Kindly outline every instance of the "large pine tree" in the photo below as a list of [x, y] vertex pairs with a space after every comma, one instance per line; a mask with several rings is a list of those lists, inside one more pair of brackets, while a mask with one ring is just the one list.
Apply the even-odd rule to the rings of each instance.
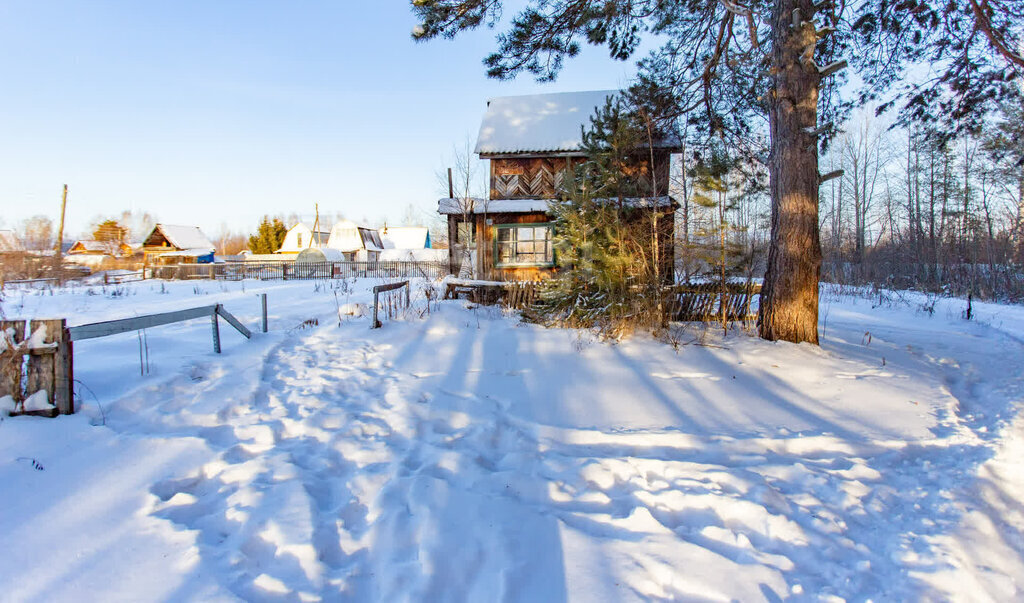
[[[678, 113], [704, 134], [731, 138], [741, 150], [766, 120], [770, 148], [765, 161], [769, 167], [772, 208], [771, 243], [759, 318], [759, 334], [768, 339], [817, 342], [818, 281], [821, 257], [818, 229], [818, 153], [852, 104], [838, 98], [835, 77], [849, 59], [866, 83], [857, 101], [862, 102], [894, 90], [883, 106], [905, 100], [901, 115], [907, 120], [955, 119], [956, 127], [975, 121], [998, 104], [1020, 96], [1014, 81], [1024, 70], [1020, 52], [1024, 23], [1020, 1], [867, 0], [857, 3], [799, 0], [530, 0], [498, 37], [498, 51], [484, 59], [490, 77], [511, 78], [525, 70], [542, 80], [555, 79], [565, 58], [577, 55], [582, 42], [609, 47], [611, 56], [624, 60], [632, 56], [646, 33], [668, 37], [665, 47], [644, 61], [638, 87], [672, 92]], [[463, 30], [500, 23], [502, 0], [413, 0], [412, 7], [420, 22], [414, 29], [413, 38], [453, 37]], [[928, 61], [938, 76], [910, 87], [900, 85], [908, 65]]]

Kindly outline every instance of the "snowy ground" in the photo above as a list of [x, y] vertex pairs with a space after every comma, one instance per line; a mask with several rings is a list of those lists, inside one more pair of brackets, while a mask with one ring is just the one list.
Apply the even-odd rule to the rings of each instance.
[[52, 292], [7, 290], [1, 308], [8, 317], [65, 316], [74, 324], [219, 302], [253, 328], [258, 324], [259, 292], [269, 293], [271, 332], [248, 341], [222, 324], [223, 355], [212, 354], [208, 319], [148, 330], [149, 374], [140, 375], [139, 335], [127, 334], [75, 344], [75, 372], [84, 403], [79, 414], [54, 420], [22, 417], [0, 421], [0, 538], [9, 557], [0, 567], [1, 600], [227, 600], [536, 601], [864, 599], [1010, 600], [1024, 597], [1024, 431], [1022, 365], [1024, 308], [976, 303], [977, 321], [962, 320], [962, 300], [932, 300], [917, 294], [886, 294], [869, 299], [828, 291], [822, 303], [822, 347], [769, 343], [741, 334], [683, 332], [676, 347], [641, 337], [613, 346], [582, 332], [540, 329], [494, 309], [442, 301], [427, 315], [421, 298], [406, 317], [371, 332], [368, 317], [344, 316], [339, 325], [337, 307], [369, 302], [371, 280], [345, 283], [143, 283]]

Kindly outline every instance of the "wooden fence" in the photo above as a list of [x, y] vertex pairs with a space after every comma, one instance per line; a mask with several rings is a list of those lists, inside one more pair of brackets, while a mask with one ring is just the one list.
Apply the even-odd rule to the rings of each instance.
[[301, 263], [290, 261], [273, 262], [231, 262], [211, 264], [187, 264], [151, 267], [148, 272], [153, 278], [178, 280], [193, 279], [218, 280], [238, 280], [245, 279], [278, 280], [330, 279], [352, 277], [375, 278], [412, 278], [417, 277], [440, 278], [449, 273], [448, 262], [408, 262], [402, 261]]
[[487, 305], [501, 303], [512, 309], [523, 309], [533, 304], [536, 299], [540, 282], [536, 281], [482, 281], [458, 279], [448, 279], [445, 284], [444, 299], [457, 299], [464, 297], [476, 303]]
[[[724, 316], [727, 321], [752, 320], [756, 318], [755, 297], [760, 295], [762, 285], [750, 283], [728, 283], [724, 285], [717, 283], [686, 284], [667, 287], [665, 293], [667, 300], [666, 309], [670, 321], [719, 321]], [[480, 304], [494, 304], [501, 303], [512, 309], [524, 309], [534, 304], [538, 298], [540, 282], [532, 281], [515, 282], [481, 281], [454, 279], [446, 279], [445, 284], [444, 299], [456, 299], [464, 297]]]
[[393, 294], [386, 296], [384, 307], [386, 318], [392, 318], [395, 312], [403, 308], [408, 308], [410, 305], [410, 298], [409, 281], [405, 280], [400, 282], [375, 286], [373, 288], [374, 300], [373, 317], [371, 328], [379, 328], [383, 325], [379, 320], [380, 296], [382, 293], [386, 294], [404, 287], [404, 298], [400, 297], [396, 299]]
[[[222, 318], [246, 338], [251, 338], [251, 332], [239, 321], [219, 304], [168, 312], [93, 323], [67, 328], [69, 341], [76, 341], [107, 336], [210, 316], [214, 353], [221, 353], [218, 318]], [[266, 328], [264, 321], [264, 333]]]
[[[221, 353], [219, 319], [223, 319], [247, 339], [251, 337], [251, 332], [220, 304], [67, 327], [66, 319], [34, 320], [28, 322], [28, 331], [24, 320], [0, 320], [0, 398], [11, 395], [16, 405], [15, 414], [54, 416], [74, 413], [73, 388], [73, 342], [123, 333], [199, 318], [210, 317], [214, 353]], [[44, 410], [24, 410], [24, 402], [39, 391], [46, 391], [46, 401], [55, 408]], [[262, 294], [262, 331], [267, 332], [266, 294]]]
[[73, 379], [72, 345], [64, 319], [30, 320], [26, 332], [26, 320], [0, 320], [3, 341], [0, 353], [0, 397], [10, 396], [19, 404], [36, 394], [45, 391], [47, 403], [54, 406], [53, 410], [31, 410], [20, 414], [52, 416], [73, 413], [72, 383]]
[[730, 321], [756, 320], [756, 312], [753, 312], [752, 303], [755, 296], [760, 296], [762, 285], [750, 283], [700, 283], [702, 284], [678, 285], [669, 288], [669, 319], [675, 321], [715, 321], [724, 319]]

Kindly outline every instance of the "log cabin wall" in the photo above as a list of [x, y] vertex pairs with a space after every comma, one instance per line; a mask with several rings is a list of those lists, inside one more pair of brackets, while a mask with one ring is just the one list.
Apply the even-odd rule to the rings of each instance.
[[[552, 199], [558, 197], [567, 170], [585, 160], [584, 156], [564, 157], [490, 157], [490, 199]], [[657, 189], [656, 196], [667, 195], [670, 169], [670, 153], [666, 150], [656, 150], [654, 158]], [[647, 163], [644, 163], [640, 173], [647, 177]]]

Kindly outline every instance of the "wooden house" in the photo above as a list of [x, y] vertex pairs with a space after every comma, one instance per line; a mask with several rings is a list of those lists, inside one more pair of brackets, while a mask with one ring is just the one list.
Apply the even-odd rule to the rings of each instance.
[[345, 261], [378, 262], [383, 246], [378, 230], [356, 225], [352, 221], [344, 220], [333, 226], [326, 247], [341, 252]]
[[68, 255], [85, 255], [100, 256], [123, 257], [130, 257], [133, 253], [133, 248], [131, 244], [126, 242], [120, 241], [77, 240], [68, 251]]
[[430, 249], [432, 245], [429, 230], [426, 226], [410, 226], [390, 227], [385, 225], [379, 232], [382, 243], [383, 249], [398, 249], [402, 250], [423, 249]]
[[297, 254], [305, 249], [325, 247], [328, 242], [330, 233], [326, 231], [314, 231], [308, 226], [302, 222], [298, 222], [290, 228], [287, 232], [281, 247], [274, 253], [287, 254]]
[[146, 264], [212, 263], [214, 260], [215, 247], [197, 226], [157, 224], [143, 242], [144, 259]]
[[[548, 211], [548, 202], [558, 198], [564, 178], [572, 177], [574, 165], [585, 160], [582, 144], [582, 129], [590, 125], [590, 118], [608, 97], [618, 94], [615, 90], [562, 93], [493, 98], [489, 101], [480, 129], [475, 151], [481, 159], [489, 160], [489, 198], [449, 198], [439, 200], [439, 213], [447, 217], [449, 238], [449, 258], [454, 272], [486, 280], [535, 280], [549, 275], [555, 268], [552, 219]], [[676, 204], [668, 195], [671, 143], [658, 141], [653, 148], [656, 190], [651, 197], [627, 200], [632, 206], [662, 212], [664, 218], [659, 240], [668, 268], [672, 263], [673, 215]], [[469, 272], [461, 264], [470, 261], [473, 269]]]

